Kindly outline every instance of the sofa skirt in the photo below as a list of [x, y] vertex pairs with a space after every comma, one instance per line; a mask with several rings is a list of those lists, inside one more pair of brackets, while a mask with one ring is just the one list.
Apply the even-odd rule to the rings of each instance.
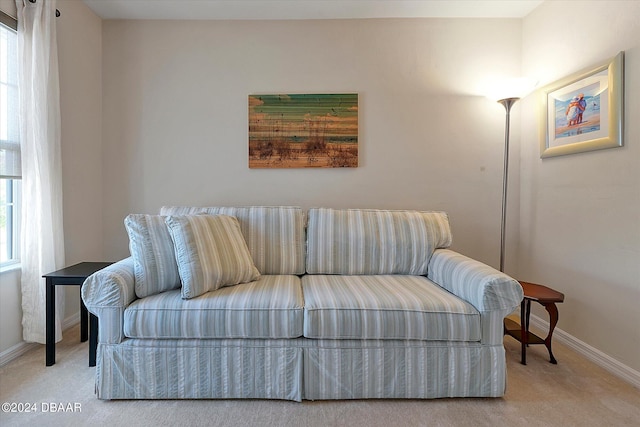
[[99, 399], [229, 399], [242, 398], [275, 399], [302, 401], [302, 377], [303, 355], [301, 346], [295, 344], [295, 340], [259, 340], [239, 339], [217, 340], [169, 340], [129, 339], [117, 344], [98, 344], [96, 375], [96, 389]]
[[435, 342], [396, 340], [315, 340], [300, 338], [275, 340], [230, 339], [222, 340], [168, 340], [128, 339], [118, 344], [99, 343], [96, 370], [96, 396], [101, 399], [252, 399], [309, 400], [396, 398], [497, 397], [504, 395], [506, 382], [505, 352], [503, 345], [489, 346], [473, 342]]
[[304, 398], [310, 400], [390, 398], [413, 398], [424, 399], [454, 397], [498, 397], [504, 395], [506, 383], [506, 370], [505, 351], [502, 345], [488, 346], [477, 343], [468, 343], [381, 340], [373, 341], [318, 340], [304, 349]]

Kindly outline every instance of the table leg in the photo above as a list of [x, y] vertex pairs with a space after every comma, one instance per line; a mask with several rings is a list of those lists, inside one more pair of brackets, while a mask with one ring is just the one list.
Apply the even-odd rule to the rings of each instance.
[[520, 321], [521, 331], [521, 364], [526, 365], [526, 348], [528, 344], [528, 333], [526, 313], [526, 300], [521, 301], [521, 317]]
[[550, 325], [548, 334], [545, 340], [545, 345], [548, 350], [550, 358], [550, 362], [553, 364], [557, 364], [557, 361], [553, 355], [551, 347], [552, 335], [558, 321], [558, 313], [557, 306], [553, 303], [546, 303], [548, 304], [543, 304], [550, 317]]
[[90, 327], [89, 350], [89, 366], [92, 367], [96, 366], [96, 355], [98, 336], [98, 318], [94, 314], [90, 314]]
[[81, 297], [80, 301], [81, 327], [81, 342], [86, 342], [88, 339], [88, 324], [89, 318], [87, 309]]
[[529, 346], [528, 339], [529, 332], [530, 328], [530, 322], [531, 304], [531, 300], [527, 299], [526, 302], [527, 302], [526, 315], [526, 326], [525, 326], [527, 333], [527, 347]]
[[52, 282], [52, 279], [48, 278], [46, 280], [46, 351], [46, 366], [51, 366], [55, 364], [55, 287]]

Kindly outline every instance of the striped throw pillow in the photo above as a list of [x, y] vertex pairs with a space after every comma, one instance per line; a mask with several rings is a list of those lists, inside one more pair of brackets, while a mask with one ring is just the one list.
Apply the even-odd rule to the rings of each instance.
[[250, 282], [258, 279], [260, 275], [254, 264], [237, 219], [226, 215], [188, 215], [184, 216], [167, 216], [165, 220], [173, 240], [178, 269], [182, 283], [182, 298], [189, 299], [220, 288], [237, 284]]
[[126, 217], [124, 222], [129, 238], [129, 247], [134, 262], [135, 292], [139, 298], [157, 294], [165, 291], [179, 288], [181, 284], [174, 252], [174, 246], [163, 216], [140, 214], [131, 214]]

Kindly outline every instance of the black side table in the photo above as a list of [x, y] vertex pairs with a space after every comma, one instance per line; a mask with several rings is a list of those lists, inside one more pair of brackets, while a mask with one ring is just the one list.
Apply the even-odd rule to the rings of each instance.
[[[83, 262], [43, 275], [46, 280], [46, 366], [51, 366], [55, 364], [55, 286], [62, 285], [71, 285], [82, 286], [87, 277], [99, 270], [112, 264], [111, 262]], [[88, 337], [88, 321], [90, 321], [89, 360], [89, 366], [96, 366], [97, 333], [98, 331], [98, 320], [96, 316], [90, 313], [90, 316], [84, 303], [81, 298], [81, 342], [87, 341]]]

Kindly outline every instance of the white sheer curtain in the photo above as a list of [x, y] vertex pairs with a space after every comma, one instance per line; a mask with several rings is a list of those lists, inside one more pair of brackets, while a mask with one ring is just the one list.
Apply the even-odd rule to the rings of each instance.
[[[20, 96], [19, 126], [22, 155], [22, 203], [21, 240], [23, 335], [24, 341], [45, 343], [45, 332], [46, 292], [42, 275], [64, 267], [64, 245], [63, 236], [59, 85], [56, 29], [56, 0], [16, 0], [18, 15], [18, 81]], [[56, 327], [56, 342], [62, 338], [60, 317], [64, 314], [64, 292], [57, 292]]]

